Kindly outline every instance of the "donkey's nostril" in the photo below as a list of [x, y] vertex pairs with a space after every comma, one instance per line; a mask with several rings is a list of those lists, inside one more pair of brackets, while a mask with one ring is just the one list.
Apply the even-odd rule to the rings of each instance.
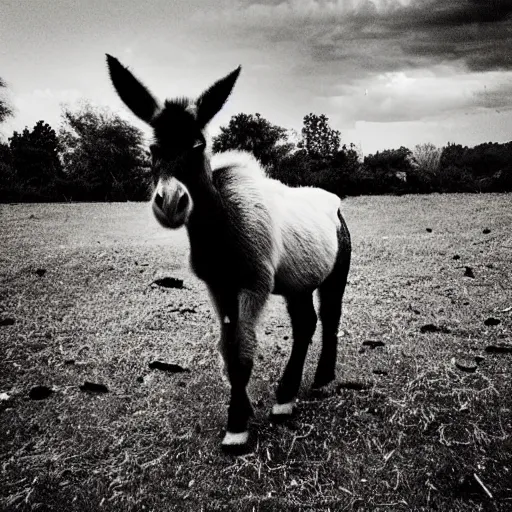
[[189, 199], [188, 194], [184, 193], [180, 198], [177, 205], [176, 210], [178, 214], [182, 214], [187, 207], [189, 202]]
[[157, 207], [161, 209], [163, 209], [163, 205], [164, 199], [163, 201], [163, 196], [157, 193], [155, 196], [154, 201]]

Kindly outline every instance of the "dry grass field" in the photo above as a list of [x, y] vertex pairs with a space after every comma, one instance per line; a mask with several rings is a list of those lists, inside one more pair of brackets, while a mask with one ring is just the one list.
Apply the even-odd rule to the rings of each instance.
[[[268, 418], [277, 381], [290, 351], [290, 326], [281, 297], [271, 299], [259, 332], [259, 349], [250, 389], [256, 412], [250, 428], [257, 434], [254, 451], [242, 457], [228, 457], [220, 451], [229, 390], [221, 379], [216, 348], [217, 324], [204, 286], [188, 270], [186, 233], [159, 229], [145, 204], [0, 205], [0, 510], [89, 511], [274, 510], [451, 511], [512, 510], [512, 199], [511, 195], [434, 195], [420, 196], [348, 198], [343, 203], [355, 250], [341, 326], [337, 384], [314, 394], [310, 386], [318, 354], [318, 331], [309, 352], [296, 415], [288, 424], [272, 425]], [[178, 365], [189, 371], [176, 373], [148, 366], [155, 360]], [[153, 281], [167, 277], [183, 280], [183, 288], [164, 288]], [[105, 386], [88, 390], [85, 381]]]

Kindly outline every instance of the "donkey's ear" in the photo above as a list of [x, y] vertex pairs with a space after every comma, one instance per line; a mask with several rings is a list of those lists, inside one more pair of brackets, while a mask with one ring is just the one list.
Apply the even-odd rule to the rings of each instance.
[[156, 100], [145, 86], [133, 76], [134, 75], [115, 58], [106, 53], [108, 68], [112, 82], [119, 96], [135, 115], [149, 124], [155, 113], [159, 110], [159, 106]]
[[197, 121], [203, 129], [209, 122], [220, 110], [229, 96], [241, 71], [241, 66], [240, 66], [223, 78], [216, 82], [201, 95], [196, 102], [197, 108]]

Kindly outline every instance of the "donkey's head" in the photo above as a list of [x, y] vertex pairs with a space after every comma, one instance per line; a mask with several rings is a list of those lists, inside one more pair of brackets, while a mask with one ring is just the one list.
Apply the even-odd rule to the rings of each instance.
[[186, 223], [192, 210], [193, 204], [190, 189], [203, 180], [210, 171], [205, 162], [205, 150], [206, 142], [204, 132], [206, 126], [222, 107], [230, 94], [240, 72], [240, 67], [212, 85], [195, 100], [185, 98], [165, 101], [162, 106], [140, 81], [114, 57], [107, 55], [107, 63], [113, 84], [120, 97], [133, 113], [153, 128], [154, 142], [151, 147], [154, 188], [152, 207], [156, 218], [164, 227], [177, 228]]

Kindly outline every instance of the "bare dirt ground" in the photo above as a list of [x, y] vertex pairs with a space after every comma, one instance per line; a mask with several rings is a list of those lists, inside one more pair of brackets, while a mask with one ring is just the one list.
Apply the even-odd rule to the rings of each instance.
[[[290, 328], [281, 297], [272, 297], [260, 330], [258, 354], [250, 390], [257, 411], [251, 427], [257, 438], [253, 453], [235, 459], [220, 453], [228, 391], [220, 376], [216, 347], [217, 325], [204, 285], [188, 271], [186, 234], [160, 229], [144, 204], [0, 205], [0, 509], [53, 511], [282, 510], [444, 510], [449, 511], [512, 510], [512, 197], [508, 195], [434, 195], [422, 196], [348, 198], [344, 202], [346, 218], [353, 237], [354, 254], [341, 328], [337, 384], [321, 394], [309, 390], [318, 354], [318, 331], [309, 354], [295, 418], [285, 425], [272, 425], [268, 419], [276, 384], [290, 350]], [[167, 277], [183, 280], [183, 288], [160, 286], [153, 281]], [[180, 365], [169, 370], [149, 367], [155, 360]]]

